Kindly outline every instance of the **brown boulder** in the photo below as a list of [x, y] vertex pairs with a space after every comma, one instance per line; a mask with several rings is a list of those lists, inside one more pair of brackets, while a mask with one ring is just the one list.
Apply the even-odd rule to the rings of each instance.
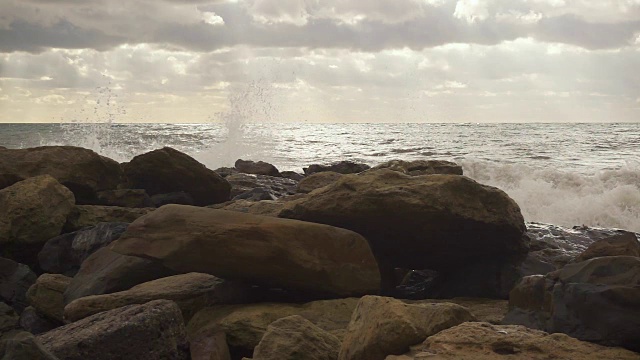
[[31, 285], [35, 283], [37, 276], [27, 265], [21, 264], [9, 259], [0, 257], [0, 301], [4, 302], [13, 307], [16, 311], [21, 312], [28, 304], [26, 294]]
[[562, 332], [578, 339], [610, 346], [621, 346], [636, 351], [640, 351], [640, 273], [640, 258], [629, 256], [610, 256], [593, 258], [583, 262], [570, 264], [558, 271], [542, 276], [538, 275], [526, 277], [512, 290], [509, 303], [510, 310], [503, 321], [507, 324], [517, 324], [550, 332]]
[[[395, 284], [393, 268], [430, 269], [442, 272], [447, 277], [456, 277], [456, 282], [444, 280], [445, 289], [441, 291], [444, 296], [506, 297], [516, 279], [512, 279], [514, 266], [523, 260], [527, 251], [527, 244], [524, 238], [525, 224], [518, 205], [502, 191], [493, 187], [482, 185], [464, 176], [445, 175], [410, 176], [386, 169], [365, 172], [359, 175], [345, 175], [333, 184], [317, 190], [300, 199], [288, 202], [279, 216], [289, 218], [327, 224], [355, 231], [365, 236], [369, 242], [380, 266], [384, 290], [389, 290]], [[473, 274], [474, 278], [465, 282], [469, 274]]]
[[339, 360], [383, 360], [387, 355], [396, 354], [402, 354], [408, 351], [410, 346], [421, 342], [428, 337], [438, 332], [466, 321], [476, 320], [466, 308], [450, 303], [408, 304], [392, 298], [373, 296], [366, 296], [361, 298], [354, 312], [350, 323], [347, 329], [347, 334], [340, 349]]
[[131, 208], [111, 206], [77, 205], [73, 208], [67, 220], [64, 230], [67, 232], [77, 231], [87, 227], [95, 226], [103, 222], [120, 222], [129, 223], [146, 214], [156, 209], [154, 208]]
[[35, 338], [33, 334], [23, 331], [18, 331], [0, 342], [0, 359], [5, 360], [58, 360], [60, 359], [51, 353]]
[[99, 155], [91, 150], [72, 146], [46, 146], [26, 149], [10, 149], [0, 151], [0, 189], [9, 186], [18, 181], [41, 175], [50, 175], [63, 185], [72, 191], [78, 204], [93, 204], [96, 200], [96, 192], [104, 190], [116, 189], [124, 180], [123, 172], [119, 164], [115, 161]]
[[345, 298], [347, 299], [325, 300], [315, 301], [303, 304], [267, 303], [243, 305], [219, 305], [203, 309], [194, 316], [188, 324], [187, 329], [190, 340], [196, 339], [204, 332], [222, 331], [226, 333], [228, 344], [235, 359], [244, 356], [251, 357], [253, 351], [265, 333], [269, 324], [281, 318], [293, 315], [300, 315], [322, 329], [342, 340], [346, 333], [346, 329], [351, 319], [353, 311], [358, 303], [359, 298]]
[[416, 160], [412, 161], [396, 160], [392, 160], [373, 167], [372, 169], [382, 169], [384, 168], [400, 172], [407, 175], [413, 176], [437, 174], [442, 174], [463, 175], [463, 171], [461, 166], [452, 162], [440, 160]]
[[64, 301], [63, 294], [71, 282], [71, 278], [57, 274], [42, 274], [37, 280], [29, 289], [26, 295], [30, 305], [34, 307], [41, 314], [48, 318], [56, 321], [62, 323], [63, 319]]
[[77, 274], [74, 276], [64, 294], [65, 305], [74, 300], [86, 296], [113, 293], [129, 289], [136, 285], [175, 274], [176, 273], [152, 261], [132, 256], [127, 256], [114, 252], [108, 248], [101, 248], [87, 258], [82, 264]]
[[168, 147], [164, 147], [135, 157], [123, 166], [132, 188], [145, 189], [150, 196], [183, 191], [192, 196], [196, 204], [201, 206], [228, 201], [231, 187], [229, 183], [216, 173], [186, 154]]
[[237, 212], [178, 205], [167, 205], [133, 222], [119, 240], [112, 243], [112, 249], [121, 254], [152, 259], [177, 272], [196, 272], [207, 273], [227, 279], [245, 280], [251, 283], [299, 290], [311, 293], [349, 296], [376, 292], [379, 280], [376, 263], [365, 239], [354, 232], [329, 226], [286, 219], [246, 214]]
[[269, 325], [265, 334], [255, 349], [253, 355], [253, 360], [271, 360], [294, 359], [304, 356], [304, 360], [335, 360], [338, 355], [338, 351], [340, 347], [340, 340], [336, 337], [312, 323], [308, 320], [298, 315], [292, 315], [275, 321]]
[[640, 243], [634, 233], [630, 232], [627, 232], [620, 235], [618, 235], [599, 240], [590, 245], [584, 252], [575, 258], [573, 262], [581, 262], [595, 257], [612, 256], [631, 256], [640, 257]]
[[557, 359], [570, 359], [593, 360], [607, 359], [628, 360], [640, 360], [640, 355], [624, 349], [616, 348], [610, 348], [580, 341], [563, 334], [550, 334], [521, 326], [505, 325], [495, 325], [479, 322], [467, 322], [442, 331], [426, 339], [423, 344], [413, 347], [410, 353], [399, 356], [388, 356], [385, 360], [417, 360], [421, 359], [446, 360], [483, 360], [508, 359], [538, 360]]
[[18, 182], [0, 191], [0, 243], [2, 255], [29, 264], [37, 263], [36, 257], [39, 250], [47, 240], [60, 234], [67, 219], [74, 205], [74, 196], [69, 190], [49, 175], [42, 175]]
[[328, 185], [333, 183], [343, 176], [343, 174], [331, 171], [321, 172], [315, 173], [306, 177], [300, 181], [297, 188], [297, 192], [302, 193], [308, 193], [316, 189], [321, 188]]
[[77, 299], [68, 304], [64, 309], [64, 319], [68, 322], [74, 322], [96, 313], [134, 304], [142, 304], [154, 300], [163, 299], [175, 301], [181, 310], [185, 321], [189, 320], [196, 312], [205, 307], [217, 304], [224, 304], [243, 303], [249, 292], [249, 287], [230, 283], [211, 275], [198, 273], [187, 273], [158, 279], [143, 283], [124, 291], [108, 294], [88, 296]]
[[189, 342], [190, 344], [190, 348], [191, 360], [231, 360], [231, 356], [227, 345], [225, 333], [223, 331], [216, 330], [212, 331], [206, 331], [201, 333], [195, 338], [191, 338]]
[[146, 360], [169, 359], [174, 360], [189, 359], [189, 354], [184, 325], [180, 310], [174, 302], [166, 300], [157, 300], [141, 305], [132, 305], [97, 314], [74, 323], [69, 324], [40, 335], [36, 338], [54, 355], [66, 360], [84, 360], [89, 359], [96, 360], [127, 359]]
[[238, 159], [235, 163], [235, 167], [239, 172], [247, 174], [265, 175], [277, 177], [281, 176], [279, 171], [274, 165], [261, 161], [255, 162], [250, 160], [246, 160]]

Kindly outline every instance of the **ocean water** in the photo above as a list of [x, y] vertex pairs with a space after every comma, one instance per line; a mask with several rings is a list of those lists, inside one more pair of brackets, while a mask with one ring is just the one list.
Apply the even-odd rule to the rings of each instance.
[[418, 123], [360, 124], [332, 124], [230, 123], [225, 124], [117, 124], [113, 123], [91, 124], [0, 124], [0, 145], [11, 148], [21, 148], [45, 145], [72, 145], [85, 147], [121, 162], [127, 161], [133, 156], [164, 146], [170, 146], [188, 153], [212, 169], [223, 166], [232, 166], [237, 158], [271, 162], [281, 170], [302, 171], [302, 167], [315, 163], [328, 163], [341, 160], [353, 160], [373, 165], [392, 159], [440, 159], [454, 161], [462, 165], [466, 175], [482, 183], [495, 186], [507, 192], [520, 206], [526, 220], [570, 227], [580, 225], [623, 229], [640, 232], [640, 123], [602, 124], [444, 124]]

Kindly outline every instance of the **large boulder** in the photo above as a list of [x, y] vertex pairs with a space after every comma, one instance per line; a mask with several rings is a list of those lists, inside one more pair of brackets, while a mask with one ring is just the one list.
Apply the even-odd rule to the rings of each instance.
[[71, 278], [58, 274], [42, 274], [37, 280], [29, 289], [26, 295], [29, 304], [46, 317], [62, 324], [63, 318], [64, 302], [63, 295], [70, 283]]
[[[384, 291], [392, 290], [396, 283], [393, 268], [432, 269], [442, 273], [442, 296], [506, 297], [516, 279], [512, 278], [513, 268], [523, 260], [527, 252], [527, 242], [523, 237], [525, 226], [519, 207], [507, 194], [497, 188], [482, 185], [467, 177], [455, 175], [438, 175], [410, 176], [386, 169], [365, 172], [359, 175], [345, 175], [333, 184], [317, 190], [297, 200], [287, 202], [279, 216], [288, 218], [327, 224], [355, 231], [365, 236], [369, 242], [380, 266]], [[456, 282], [448, 281], [446, 277], [456, 277]]]
[[373, 167], [373, 169], [381, 169], [385, 168], [413, 176], [437, 174], [444, 174], [463, 175], [463, 171], [461, 166], [452, 162], [440, 160], [416, 160], [412, 161], [396, 160], [392, 160]]
[[232, 360], [231, 355], [226, 340], [226, 336], [224, 332], [219, 330], [200, 332], [197, 337], [189, 339], [191, 358], [191, 360]]
[[525, 277], [511, 293], [509, 303], [510, 310], [503, 321], [507, 324], [518, 324], [550, 332], [562, 332], [579, 339], [611, 346], [621, 346], [636, 351], [640, 351], [640, 274], [640, 258], [628, 256], [595, 257], [583, 262], [570, 264], [558, 271], [549, 274]]
[[306, 177], [300, 181], [297, 188], [297, 192], [302, 193], [308, 193], [314, 190], [328, 185], [333, 183], [343, 176], [343, 174], [331, 171], [325, 171], [312, 174]]
[[108, 248], [101, 248], [86, 259], [82, 264], [78, 272], [73, 278], [64, 293], [65, 305], [74, 300], [86, 296], [113, 293], [129, 289], [133, 286], [157, 279], [177, 274], [153, 261], [132, 256], [126, 256], [112, 251]]
[[111, 244], [112, 250], [121, 254], [152, 259], [177, 272], [196, 272], [207, 273], [227, 279], [245, 280], [249, 283], [294, 289], [322, 295], [347, 296], [377, 292], [379, 280], [377, 266], [366, 240], [354, 232], [329, 226], [286, 219], [246, 214], [237, 212], [179, 205], [167, 205], [135, 221], [119, 239]]
[[20, 331], [7, 338], [0, 341], [0, 359], [5, 360], [59, 360], [59, 358], [55, 356], [50, 352], [35, 338], [33, 334], [24, 331]]
[[640, 243], [635, 233], [626, 232], [618, 235], [598, 240], [592, 244], [582, 253], [573, 260], [573, 262], [582, 262], [596, 257], [611, 256], [631, 256], [640, 257]]
[[64, 274], [68, 276], [72, 276], [76, 274], [83, 261], [96, 251], [110, 243], [121, 236], [129, 224], [120, 222], [113, 223], [100, 223], [96, 226], [75, 232], [61, 235], [47, 241], [38, 255], [40, 268], [46, 272]]
[[26, 265], [18, 263], [12, 260], [0, 257], [0, 300], [10, 305], [19, 312], [28, 306], [26, 294], [31, 285], [35, 283], [37, 279], [37, 275]]
[[33, 264], [38, 251], [47, 240], [60, 234], [67, 219], [74, 205], [74, 196], [69, 190], [49, 175], [42, 175], [18, 182], [0, 191], [0, 241], [1, 253], [5, 256], [29, 264]]
[[106, 311], [132, 304], [142, 304], [154, 300], [162, 299], [171, 300], [177, 303], [181, 310], [185, 321], [189, 320], [196, 312], [205, 307], [217, 304], [223, 304], [244, 303], [249, 296], [250, 289], [246, 286], [228, 282], [211, 275], [198, 273], [188, 273], [162, 278], [137, 285], [127, 290], [108, 294], [88, 296], [77, 299], [68, 304], [64, 309], [64, 319], [69, 322], [73, 322], [102, 311]]
[[131, 208], [111, 206], [79, 205], [74, 207], [68, 218], [64, 228], [65, 232], [72, 232], [83, 229], [87, 227], [92, 227], [104, 222], [110, 223], [119, 222], [130, 223], [142, 216], [150, 212], [155, 210], [155, 208]]
[[339, 360], [383, 360], [387, 355], [396, 354], [402, 354], [408, 351], [410, 346], [420, 343], [428, 337], [438, 332], [466, 321], [472, 321], [476, 320], [466, 308], [452, 303], [408, 304], [396, 299], [376, 296], [366, 296], [361, 298], [354, 312], [350, 323], [347, 329], [347, 335], [341, 345]]
[[354, 161], [340, 161], [327, 165], [313, 164], [306, 168], [303, 168], [305, 175], [310, 175], [314, 173], [327, 171], [331, 171], [343, 174], [350, 174], [359, 173], [366, 170], [370, 169], [370, 166], [365, 164], [353, 162]]
[[165, 147], [135, 157], [123, 167], [132, 188], [145, 189], [149, 195], [163, 194], [183, 191], [191, 195], [197, 205], [206, 205], [228, 201], [231, 187], [229, 183], [216, 173], [188, 155], [169, 147]]
[[336, 337], [312, 323], [308, 320], [298, 315], [292, 315], [275, 321], [269, 325], [265, 334], [255, 349], [253, 355], [253, 360], [271, 360], [294, 359], [303, 357], [307, 360], [335, 360], [338, 355], [338, 350], [340, 347], [340, 340]]
[[14, 149], [0, 150], [0, 189], [9, 186], [18, 181], [41, 175], [50, 175], [63, 185], [72, 191], [78, 204], [94, 204], [96, 200], [96, 193], [103, 190], [115, 189], [124, 181], [124, 174], [119, 164], [115, 161], [99, 155], [92, 150], [69, 146], [46, 146], [26, 149]]
[[237, 170], [242, 173], [248, 174], [265, 175], [277, 177], [281, 176], [277, 168], [272, 164], [261, 161], [256, 162], [248, 160], [237, 159], [234, 165]]
[[479, 322], [467, 322], [442, 331], [426, 339], [423, 344], [413, 347], [411, 352], [400, 356], [388, 356], [385, 360], [480, 360], [513, 359], [541, 360], [554, 359], [566, 359], [599, 360], [603, 359], [636, 360], [640, 359], [640, 355], [624, 349], [616, 348], [610, 348], [577, 340], [563, 334], [549, 334], [542, 331], [530, 329], [522, 326], [506, 325], [495, 325]]
[[314, 301], [303, 304], [269, 303], [242, 305], [220, 305], [206, 308], [198, 312], [188, 323], [187, 330], [190, 340], [199, 339], [202, 334], [224, 332], [230, 349], [235, 359], [242, 356], [251, 357], [254, 349], [267, 331], [268, 325], [281, 318], [293, 315], [299, 315], [341, 340], [345, 337], [346, 330], [359, 299], [354, 297], [344, 299]]
[[81, 360], [90, 359], [97, 360], [126, 359], [149, 360], [165, 359], [178, 360], [189, 358], [188, 344], [183, 321], [179, 308], [174, 302], [166, 300], [157, 300], [141, 305], [132, 305], [97, 314], [74, 323], [69, 324], [40, 335], [37, 338], [49, 351], [59, 358], [67, 360]]

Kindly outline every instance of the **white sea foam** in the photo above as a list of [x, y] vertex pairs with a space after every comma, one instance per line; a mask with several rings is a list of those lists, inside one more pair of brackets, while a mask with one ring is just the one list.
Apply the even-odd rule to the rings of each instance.
[[610, 170], [598, 171], [588, 175], [571, 172], [566, 172], [561, 169], [532, 167], [524, 164], [506, 164], [466, 159], [460, 161], [466, 175], [482, 183], [495, 186], [507, 192], [519, 205], [526, 220], [566, 226], [584, 225], [623, 229], [640, 232], [640, 166], [633, 164], [618, 170]]

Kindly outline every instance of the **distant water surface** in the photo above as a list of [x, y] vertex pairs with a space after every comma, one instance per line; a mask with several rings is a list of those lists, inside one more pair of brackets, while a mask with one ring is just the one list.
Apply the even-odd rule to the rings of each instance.
[[269, 161], [282, 170], [302, 171], [302, 167], [314, 163], [328, 163], [341, 160], [356, 160], [372, 165], [393, 159], [441, 159], [455, 161], [463, 165], [465, 174], [483, 183], [496, 186], [504, 190], [518, 202], [527, 220], [567, 226], [580, 225], [615, 227], [640, 232], [640, 123], [602, 124], [431, 124], [423, 123], [363, 124], [269, 124], [243, 124], [229, 127], [222, 124], [0, 124], [0, 145], [12, 148], [21, 148], [45, 145], [72, 145], [90, 148], [101, 154], [122, 162], [134, 156], [159, 147], [170, 146], [190, 154], [212, 169], [222, 166], [232, 166], [237, 158]]

